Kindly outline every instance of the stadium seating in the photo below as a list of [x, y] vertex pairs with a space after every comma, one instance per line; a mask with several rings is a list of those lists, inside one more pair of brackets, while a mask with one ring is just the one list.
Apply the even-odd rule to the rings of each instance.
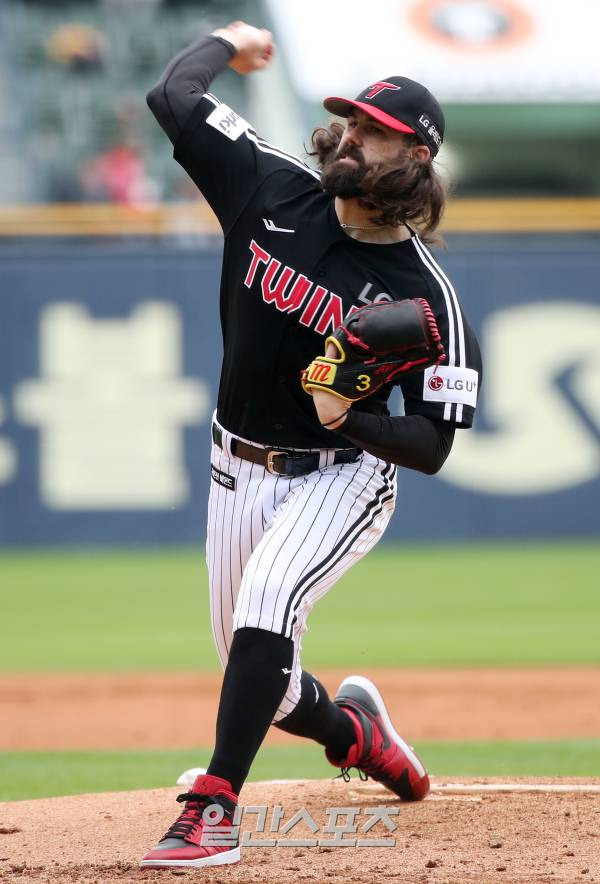
[[[159, 3], [151, 0], [108, 0], [84, 3], [38, 3], [21, 0], [4, 0], [0, 6], [0, 50], [6, 70], [4, 98], [18, 118], [19, 141], [0, 128], [0, 154], [12, 149], [27, 166], [26, 191], [19, 195], [22, 201], [73, 201], [95, 199], [82, 182], [82, 167], [117, 144], [129, 144], [141, 153], [152, 195], [164, 199], [178, 198], [185, 176], [173, 163], [169, 146], [145, 105], [145, 95], [172, 56], [198, 36], [247, 13], [244, 1]], [[244, 81], [228, 71], [220, 79], [219, 92], [223, 99], [242, 111], [245, 105]], [[7, 201], [0, 178], [0, 202]]]

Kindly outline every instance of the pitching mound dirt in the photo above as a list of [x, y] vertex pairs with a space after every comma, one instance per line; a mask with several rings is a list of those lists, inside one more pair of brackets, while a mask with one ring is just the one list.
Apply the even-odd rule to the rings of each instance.
[[[340, 884], [348, 882], [473, 882], [587, 882], [600, 880], [600, 781], [569, 781], [581, 790], [572, 792], [532, 791], [489, 792], [490, 780], [467, 781], [475, 790], [458, 790], [437, 779], [429, 799], [417, 804], [402, 804], [379, 785], [355, 780], [348, 784], [341, 781], [308, 781], [284, 784], [248, 783], [241, 796], [244, 806], [267, 806], [267, 830], [277, 805], [286, 809], [278, 834], [256, 833], [256, 813], [246, 815], [240, 828], [254, 838], [332, 839], [335, 835], [327, 832], [328, 808], [359, 809], [355, 816], [356, 834], [340, 834], [345, 839], [386, 839], [390, 846], [244, 847], [240, 864], [215, 869], [143, 871], [138, 868], [138, 860], [154, 844], [176, 816], [179, 807], [173, 802], [179, 788], [57, 798], [0, 804], [0, 881], [7, 882], [31, 881], [40, 884], [100, 884], [185, 879], [222, 884], [265, 881]], [[281, 826], [304, 807], [319, 829], [313, 833], [306, 819], [286, 834]], [[379, 821], [366, 833], [364, 827], [377, 807], [389, 809], [394, 833]], [[565, 785], [565, 781], [547, 780], [543, 783]], [[344, 823], [349, 817], [340, 816], [337, 823]], [[518, 785], [532, 782], [520, 779]]]

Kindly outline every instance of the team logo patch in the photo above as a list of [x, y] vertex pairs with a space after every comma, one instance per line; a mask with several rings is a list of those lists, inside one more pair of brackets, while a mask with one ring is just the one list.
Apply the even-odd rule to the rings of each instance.
[[478, 388], [478, 372], [471, 368], [452, 366], [434, 366], [426, 369], [424, 373], [423, 390], [423, 397], [424, 401], [467, 405], [472, 407], [476, 407]]
[[211, 464], [211, 476], [214, 481], [229, 490], [235, 490], [236, 486], [236, 478], [219, 470]]
[[225, 104], [219, 104], [206, 119], [206, 123], [211, 126], [231, 140], [236, 141], [248, 128], [250, 124]]
[[385, 81], [379, 81], [370, 87], [369, 93], [368, 91], [364, 98], [372, 99], [382, 91], [387, 90], [397, 91], [401, 89], [401, 87], [395, 84]]

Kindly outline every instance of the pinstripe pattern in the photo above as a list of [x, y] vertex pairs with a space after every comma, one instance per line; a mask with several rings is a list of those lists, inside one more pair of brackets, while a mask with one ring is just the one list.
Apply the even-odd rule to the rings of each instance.
[[290, 713], [300, 697], [300, 647], [310, 610], [344, 573], [373, 547], [387, 526], [395, 504], [395, 468], [367, 454], [350, 464], [324, 466], [333, 452], [323, 452], [323, 468], [304, 476], [290, 479], [269, 474], [263, 468], [229, 455], [229, 434], [224, 433], [223, 449], [213, 445], [211, 462], [219, 470], [235, 478], [236, 488], [234, 492], [212, 480], [208, 508], [207, 555], [210, 589], [210, 606], [213, 634], [222, 665], [226, 664], [233, 631], [246, 626], [273, 631], [290, 637], [294, 643], [293, 672], [287, 692], [275, 717], [276, 721]]
[[[342, 536], [338, 535], [329, 555], [322, 559], [297, 583], [294, 594], [288, 598], [284, 617], [285, 633], [290, 634], [302, 604], [303, 599], [315, 585], [320, 585], [324, 579], [328, 581], [331, 567], [337, 565], [343, 560], [350, 550], [357, 549], [354, 545], [357, 540], [361, 539], [366, 529], [372, 530], [377, 517], [383, 510], [386, 502], [394, 499], [395, 490], [391, 487], [387, 480], [387, 473], [392, 471], [391, 466], [386, 466], [381, 476], [384, 480], [384, 484], [379, 487], [376, 493], [366, 504], [363, 509], [358, 511], [358, 516]], [[351, 513], [355, 513], [354, 507], [346, 520], [347, 523]], [[371, 485], [375, 476], [375, 472], [371, 477]]]
[[[307, 631], [307, 619], [310, 612], [319, 599], [327, 593], [342, 575], [370, 550], [377, 543], [386, 527], [393, 512], [395, 501], [395, 470], [392, 470], [392, 482], [385, 481], [372, 500], [374, 507], [366, 507], [371, 513], [364, 511], [348, 531], [334, 546], [332, 552], [316, 565], [311, 571], [312, 579], [307, 574], [290, 602], [291, 634], [296, 651], [300, 648], [302, 635]], [[301, 667], [298, 663], [294, 670], [295, 678], [291, 679], [285, 696], [274, 718], [277, 721], [289, 714], [300, 699], [300, 687]], [[380, 461], [376, 461], [378, 479], [384, 464]], [[352, 512], [358, 508], [357, 500]]]

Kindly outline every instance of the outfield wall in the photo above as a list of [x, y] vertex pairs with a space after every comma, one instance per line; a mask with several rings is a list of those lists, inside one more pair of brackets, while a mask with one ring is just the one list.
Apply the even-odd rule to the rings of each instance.
[[[209, 422], [216, 394], [221, 352], [218, 300], [220, 242], [211, 233], [120, 239], [102, 235], [47, 237], [43, 228], [36, 237], [0, 239], [0, 544], [202, 542], [208, 485]], [[386, 537], [422, 539], [589, 536], [598, 534], [600, 501], [600, 237], [594, 231], [544, 233], [448, 233], [449, 252], [440, 255], [482, 344], [485, 372], [476, 430], [460, 432], [451, 458], [438, 477], [430, 478], [402, 470], [397, 513]]]

